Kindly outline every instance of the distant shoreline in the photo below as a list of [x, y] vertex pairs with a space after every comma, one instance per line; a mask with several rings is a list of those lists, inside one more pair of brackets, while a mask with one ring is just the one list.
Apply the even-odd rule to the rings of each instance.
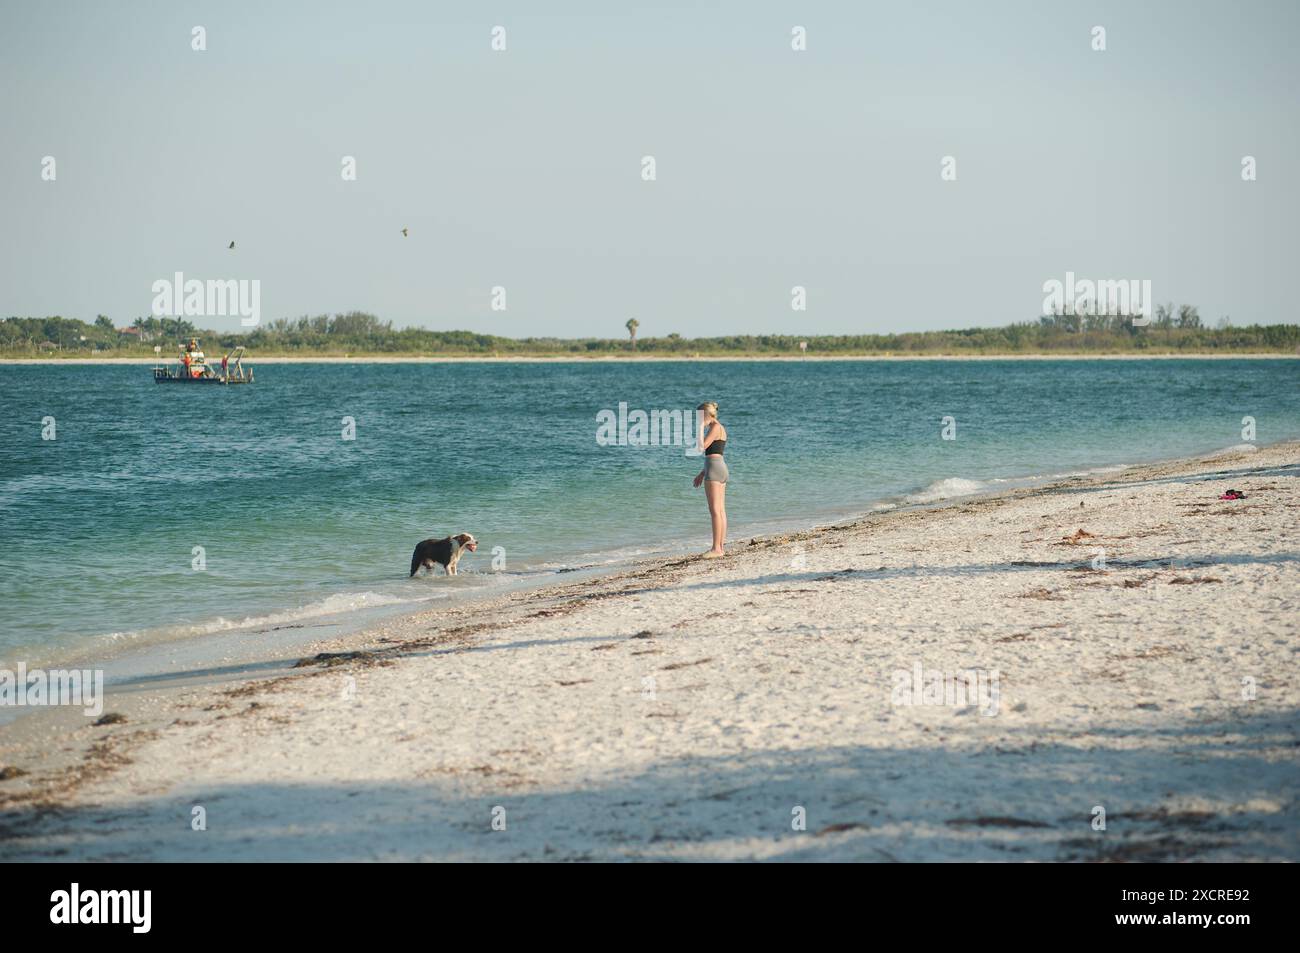
[[[1107, 360], [1197, 359], [1212, 360], [1245, 359], [1300, 359], [1300, 354], [1286, 352], [1198, 353], [1179, 353], [1164, 352], [1147, 354], [1070, 353], [1066, 354], [975, 354], [789, 355], [612, 355], [590, 356], [549, 355], [443, 356], [404, 355], [300, 356], [246, 356], [249, 366], [264, 364], [389, 364], [412, 363], [571, 363], [765, 361], [789, 362], [866, 361], [902, 361]], [[0, 365], [119, 365], [150, 366], [176, 362], [142, 357], [78, 358], [0, 358]]]

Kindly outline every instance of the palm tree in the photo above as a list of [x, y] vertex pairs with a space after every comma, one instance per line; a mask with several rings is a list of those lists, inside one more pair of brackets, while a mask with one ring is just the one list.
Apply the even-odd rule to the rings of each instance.
[[636, 336], [639, 323], [635, 318], [630, 318], [625, 325], [630, 334], [631, 342], [631, 347], [634, 351], [636, 348]]

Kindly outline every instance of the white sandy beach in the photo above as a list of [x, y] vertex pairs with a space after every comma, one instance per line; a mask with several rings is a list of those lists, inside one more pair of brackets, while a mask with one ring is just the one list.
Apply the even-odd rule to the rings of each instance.
[[[1297, 746], [1300, 741], [1300, 444], [1292, 443], [911, 510], [771, 540], [735, 540], [727, 559], [652, 562], [617, 575], [394, 620], [315, 650], [359, 655], [316, 661], [276, 679], [133, 690], [108, 700], [125, 722], [97, 727], [73, 711], [43, 712], [0, 730], [0, 763], [25, 772], [0, 782], [0, 860], [1052, 860], [1211, 861], [1300, 859]], [[918, 665], [923, 678], [975, 669], [998, 693], [969, 703], [905, 704]], [[204, 808], [207, 830], [191, 829], [195, 806]], [[1247, 500], [1219, 501], [1228, 486], [1244, 491]]]

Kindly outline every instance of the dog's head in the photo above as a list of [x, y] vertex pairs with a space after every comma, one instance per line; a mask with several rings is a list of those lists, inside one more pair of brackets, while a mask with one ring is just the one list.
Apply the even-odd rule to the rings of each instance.
[[476, 552], [477, 545], [477, 541], [473, 535], [464, 533], [452, 537], [461, 547], [467, 549], [471, 552]]

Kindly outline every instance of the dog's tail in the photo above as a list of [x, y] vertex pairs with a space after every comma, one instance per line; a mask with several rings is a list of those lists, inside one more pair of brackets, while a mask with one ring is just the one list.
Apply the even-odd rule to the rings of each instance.
[[412, 557], [410, 571], [410, 576], [414, 577], [418, 571], [422, 562], [420, 555], [420, 547], [417, 545]]

